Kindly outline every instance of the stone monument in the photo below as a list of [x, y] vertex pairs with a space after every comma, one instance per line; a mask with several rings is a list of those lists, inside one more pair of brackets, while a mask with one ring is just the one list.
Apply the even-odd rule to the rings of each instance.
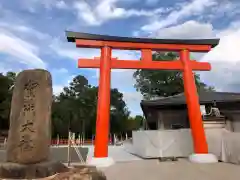
[[105, 176], [95, 168], [90, 168], [85, 165], [75, 168], [69, 168], [57, 161], [53, 161], [50, 156], [51, 130], [51, 117], [52, 95], [52, 82], [51, 75], [48, 71], [39, 69], [27, 70], [23, 71], [17, 76], [15, 84], [12, 98], [10, 118], [10, 126], [8, 135], [6, 155], [6, 162], [0, 162], [0, 179], [8, 178], [15, 179], [27, 179], [42, 178], [49, 177], [45, 179], [75, 179], [84, 180], [89, 179], [106, 180]]
[[17, 77], [13, 93], [12, 99], [10, 119], [10, 123], [9, 134], [7, 144], [7, 161], [16, 163], [27, 164], [37, 163], [48, 160], [50, 151], [49, 147], [51, 142], [51, 116], [52, 94], [52, 81], [50, 73], [44, 70], [27, 70], [20, 73]]

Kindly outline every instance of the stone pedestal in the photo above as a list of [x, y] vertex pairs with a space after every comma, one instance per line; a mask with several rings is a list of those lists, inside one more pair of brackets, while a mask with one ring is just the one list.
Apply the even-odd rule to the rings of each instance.
[[87, 166], [85, 165], [77, 166], [70, 168], [66, 167], [62, 164], [57, 162], [42, 162], [44, 163], [40, 163], [32, 165], [25, 165], [14, 163], [8, 163], [0, 164], [0, 178], [3, 180], [25, 179], [29, 179], [34, 180], [32, 179], [45, 180], [98, 180], [106, 180], [106, 177], [103, 172], [99, 170], [94, 166]]
[[7, 162], [0, 164], [0, 178], [2, 179], [4, 178], [9, 179], [7, 178], [16, 179], [25, 179], [42, 178], [54, 175], [57, 173], [65, 172], [69, 171], [68, 168], [61, 163], [59, 162], [50, 161], [46, 162], [43, 162], [35, 164], [28, 165], [15, 163]]
[[7, 162], [10, 162], [24, 164], [33, 164], [48, 160], [50, 150], [49, 148], [51, 140], [51, 116], [52, 94], [52, 84], [51, 75], [48, 71], [37, 69], [35, 70], [27, 70], [23, 71], [17, 76], [14, 88], [11, 106], [10, 121], [10, 125], [8, 138], [7, 145]]

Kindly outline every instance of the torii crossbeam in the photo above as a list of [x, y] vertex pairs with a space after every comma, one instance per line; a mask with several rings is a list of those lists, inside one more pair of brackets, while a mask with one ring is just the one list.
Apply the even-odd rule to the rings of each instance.
[[[171, 39], [158, 39], [136, 38], [120, 37], [73, 32], [67, 31], [66, 33], [68, 41], [76, 43], [76, 46], [80, 48], [101, 48], [101, 56], [93, 59], [78, 59], [78, 68], [100, 68], [100, 76], [98, 98], [98, 102], [96, 128], [95, 149], [94, 154], [95, 158], [104, 158], [108, 157], [108, 148], [110, 108], [110, 91], [111, 69], [147, 69], [170, 70], [178, 70], [183, 72], [183, 77], [185, 93], [192, 135], [195, 154], [208, 154], [208, 148], [204, 131], [200, 109], [199, 101], [196, 88], [195, 81], [192, 71], [207, 71], [211, 70], [211, 65], [206, 62], [198, 62], [194, 60], [190, 60], [190, 52], [207, 52], [220, 43], [218, 39], [179, 40]], [[120, 60], [112, 57], [112, 49], [133, 50], [141, 50], [141, 60]], [[152, 61], [152, 51], [156, 51], [155, 50], [180, 52], [180, 59], [173, 61]]]

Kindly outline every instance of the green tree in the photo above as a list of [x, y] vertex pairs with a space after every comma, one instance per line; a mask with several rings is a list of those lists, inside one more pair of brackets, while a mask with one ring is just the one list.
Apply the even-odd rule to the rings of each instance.
[[[136, 71], [135, 71], [133, 76], [136, 80], [136, 84], [134, 85], [137, 90], [141, 92], [145, 99], [149, 99], [153, 97], [163, 97], [172, 96], [183, 92], [184, 88], [182, 78], [182, 72], [178, 71], [156, 70], [138, 70]], [[177, 60], [179, 57], [177, 53], [169, 52], [157, 52], [152, 55], [153, 61], [170, 61]], [[208, 87], [205, 83], [201, 82], [200, 77], [198, 74], [194, 73], [196, 86], [198, 90], [205, 90], [212, 91], [215, 89], [212, 87]]]
[[116, 89], [111, 89], [111, 102], [110, 119], [110, 132], [113, 133], [121, 133], [125, 131], [126, 131], [126, 125], [125, 127], [126, 121], [127, 121], [130, 114], [130, 112], [129, 112], [125, 102], [123, 99], [123, 94], [118, 91], [118, 89], [114, 88]]
[[0, 92], [0, 129], [8, 129], [9, 123], [9, 119], [11, 102], [13, 89], [14, 85], [13, 87], [16, 77], [16, 73], [12, 72], [7, 72], [6, 75], [0, 73], [0, 87], [1, 85]]
[[[53, 107], [53, 115], [52, 113], [53, 121], [53, 132], [55, 137], [57, 133], [58, 134], [64, 134], [64, 136], [67, 136], [67, 132], [70, 128], [74, 133], [84, 133], [86, 137], [90, 138], [92, 134], [95, 134], [96, 119], [97, 107], [97, 103], [98, 87], [93, 86], [89, 85], [88, 80], [83, 76], [79, 75], [74, 78], [73, 79], [69, 86], [64, 88], [62, 93], [58, 96], [54, 98]], [[123, 132], [125, 127], [124, 124], [130, 114], [123, 99], [123, 94], [116, 89], [111, 89], [111, 100], [110, 123], [110, 132], [113, 133]]]
[[88, 83], [88, 80], [83, 76], [79, 75], [74, 78], [73, 79], [69, 86], [70, 87], [64, 87], [63, 90], [53, 103], [54, 103], [53, 108], [53, 129], [55, 129], [55, 135], [60, 134], [64, 136], [67, 136], [68, 129], [76, 133], [79, 133], [85, 130], [83, 128], [87, 126], [83, 123], [87, 123], [91, 121], [89, 120], [91, 112], [92, 108], [94, 105], [94, 101], [92, 100], [93, 96], [91, 98], [90, 95], [90, 91], [92, 91], [91, 87]]
[[[97, 109], [98, 91], [98, 87], [91, 86], [86, 78], [81, 75], [77, 75], [79, 76], [74, 77], [71, 83], [66, 87], [64, 87], [62, 92], [58, 95], [53, 95], [52, 114], [52, 136], [55, 137], [58, 135], [63, 138], [67, 138], [69, 130], [76, 133], [84, 133], [86, 137], [91, 138], [92, 134], [95, 134], [96, 119]], [[123, 94], [116, 89], [111, 89], [111, 99], [110, 122], [110, 133], [118, 133], [125, 132], [126, 128], [125, 124], [128, 119], [130, 113], [123, 99]], [[0, 125], [1, 129], [8, 129], [12, 93], [14, 88], [14, 83], [17, 75], [13, 72], [9, 72], [5, 74], [0, 74]]]
[[134, 116], [136, 117], [129, 117], [127, 123], [126, 121], [127, 131], [128, 132], [135, 130], [138, 130], [142, 127], [144, 119], [144, 117], [139, 115]]

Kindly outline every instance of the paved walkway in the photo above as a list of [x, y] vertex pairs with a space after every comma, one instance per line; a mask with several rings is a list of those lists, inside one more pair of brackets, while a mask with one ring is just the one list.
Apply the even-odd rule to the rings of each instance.
[[173, 162], [160, 162], [157, 160], [144, 160], [128, 162], [118, 163], [112, 166], [103, 169], [106, 175], [108, 180], [147, 180], [145, 179], [154, 180], [240, 180], [239, 174], [240, 170], [240, 166], [236, 165], [223, 163], [209, 164], [195, 164], [191, 163], [185, 159], [180, 159], [179, 161]]
[[[115, 162], [124, 162], [129, 161], [142, 160], [142, 159], [136, 156], [131, 154], [124, 150], [124, 147], [120, 146], [110, 146], [108, 147], [109, 157], [113, 158]], [[51, 158], [55, 160], [59, 161], [63, 163], [67, 163], [68, 146], [60, 146], [58, 147], [52, 147], [51, 150]], [[79, 148], [84, 159], [86, 159], [87, 153], [88, 150], [88, 156], [92, 157], [94, 153], [94, 146], [91, 145], [87, 146], [81, 146], [87, 148]], [[76, 163], [80, 162], [80, 161], [76, 152], [75, 151], [75, 150], [72, 146], [71, 151], [71, 161], [72, 163]], [[0, 148], [0, 162], [2, 161], [4, 162], [6, 157], [6, 153], [5, 150], [1, 150]]]
[[[123, 147], [117, 146], [109, 146], [109, 156], [113, 158], [116, 163], [112, 166], [103, 169], [106, 175], [108, 180], [147, 180], [145, 179], [154, 180], [240, 180], [240, 165], [235, 165], [226, 163], [204, 164], [197, 164], [191, 163], [186, 159], [179, 159], [179, 161], [173, 162], [160, 162], [157, 160], [144, 160], [129, 153], [124, 150]], [[67, 147], [61, 147], [57, 149], [58, 153], [53, 153], [57, 156], [57, 160], [60, 157], [66, 156], [67, 152]], [[88, 146], [89, 150], [89, 155], [92, 156], [94, 150], [93, 146]], [[6, 153], [0, 150], [0, 162], [1, 160], [1, 155], [3, 159]], [[76, 162], [80, 161], [76, 157]]]
[[[131, 161], [142, 160], [142, 159], [125, 151], [123, 146], [109, 146], [108, 149], [108, 153], [109, 157], [113, 158], [115, 162], [122, 162]], [[89, 156], [92, 157], [94, 153], [94, 147], [92, 146], [82, 146], [84, 147], [88, 147], [89, 152], [88, 153]]]

